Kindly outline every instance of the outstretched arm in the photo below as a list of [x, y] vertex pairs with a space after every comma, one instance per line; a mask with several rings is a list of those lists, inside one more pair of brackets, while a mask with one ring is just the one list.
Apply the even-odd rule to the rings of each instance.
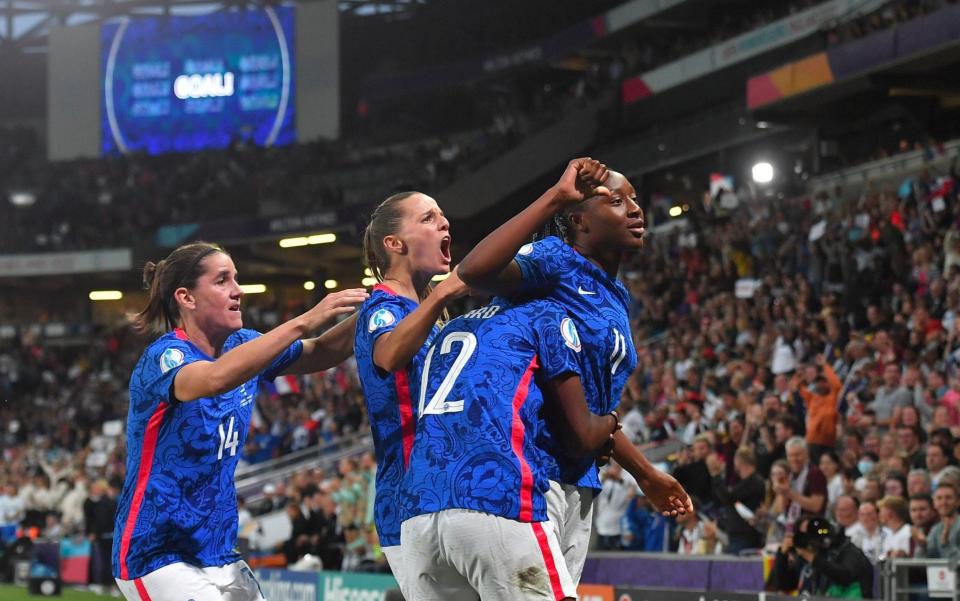
[[693, 512], [693, 506], [688, 494], [675, 478], [655, 468], [647, 459], [627, 438], [622, 432], [618, 431], [613, 435], [613, 458], [633, 476], [644, 493], [658, 510], [668, 517]]
[[513, 259], [520, 247], [524, 244], [555, 214], [566, 206], [579, 202], [595, 194], [608, 193], [605, 188], [595, 188], [607, 179], [607, 166], [588, 158], [579, 158], [571, 161], [558, 182], [525, 209], [481, 240], [459, 265], [460, 276], [469, 287], [491, 294], [507, 294], [515, 290], [521, 279], [520, 269]]
[[373, 360], [376, 366], [387, 372], [393, 372], [406, 367], [422, 346], [445, 308], [452, 301], [469, 293], [469, 290], [458, 275], [458, 269], [454, 269], [450, 276], [438, 285], [418, 307], [408, 315], [390, 332], [379, 337], [374, 345]]
[[273, 360], [297, 340], [328, 323], [340, 315], [351, 312], [368, 297], [364, 289], [350, 289], [329, 295], [307, 312], [246, 343], [237, 346], [213, 361], [197, 361], [184, 366], [175, 375], [173, 389], [176, 398], [184, 402], [224, 393], [240, 385], [268, 367]]
[[357, 314], [355, 314], [331, 328], [319, 337], [304, 339], [302, 355], [288, 368], [282, 373], [286, 374], [304, 374], [322, 371], [337, 366], [353, 354]]

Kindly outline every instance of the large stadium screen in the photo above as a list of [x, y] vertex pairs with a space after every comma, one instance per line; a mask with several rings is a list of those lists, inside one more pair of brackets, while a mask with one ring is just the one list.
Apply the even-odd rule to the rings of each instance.
[[223, 11], [201, 16], [180, 16], [125, 19], [104, 24], [101, 31], [101, 52], [103, 87], [101, 151], [105, 154], [145, 151], [151, 154], [226, 147], [237, 138], [265, 146], [289, 144], [295, 140], [294, 113], [294, 8], [281, 6], [244, 10]]

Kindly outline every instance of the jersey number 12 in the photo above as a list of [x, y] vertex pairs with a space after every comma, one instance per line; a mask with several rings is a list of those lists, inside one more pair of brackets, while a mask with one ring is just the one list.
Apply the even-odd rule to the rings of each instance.
[[234, 430], [234, 416], [231, 416], [227, 427], [226, 433], [222, 423], [218, 425], [218, 430], [220, 439], [220, 443], [218, 453], [218, 460], [222, 459], [224, 454], [225, 449], [229, 450], [230, 456], [235, 456], [238, 447], [239, 439], [239, 430]]
[[421, 382], [418, 411], [418, 415], [437, 414], [459, 412], [463, 410], [464, 400], [448, 402], [447, 399], [457, 378], [476, 349], [477, 343], [476, 336], [469, 332], [452, 332], [444, 338], [443, 342], [440, 346], [440, 354], [445, 355], [451, 352], [453, 343], [457, 342], [461, 343], [461, 348], [453, 364], [429, 402], [425, 405], [426, 390], [430, 366], [436, 346], [431, 347], [424, 364]]

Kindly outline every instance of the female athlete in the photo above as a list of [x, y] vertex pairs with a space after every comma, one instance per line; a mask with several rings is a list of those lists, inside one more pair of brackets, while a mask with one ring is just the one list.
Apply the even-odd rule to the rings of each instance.
[[431, 292], [430, 283], [434, 275], [450, 273], [451, 241], [448, 222], [434, 199], [419, 192], [405, 192], [391, 196], [381, 203], [373, 213], [364, 235], [364, 253], [367, 264], [379, 282], [361, 308], [356, 326], [355, 353], [373, 435], [377, 465], [374, 519], [383, 551], [402, 590], [406, 591], [400, 543], [401, 518], [397, 502], [400, 482], [408, 462], [414, 438], [416, 419], [415, 400], [426, 349], [438, 331], [437, 322], [449, 302], [468, 292], [454, 271]]
[[165, 333], [148, 346], [131, 374], [127, 437], [127, 471], [117, 510], [112, 561], [114, 576], [122, 593], [129, 601], [259, 601], [263, 599], [256, 580], [236, 549], [238, 515], [234, 474], [248, 431], [259, 382], [282, 374], [315, 372], [334, 366], [351, 354], [353, 320], [347, 320], [318, 338], [303, 338], [363, 302], [368, 294], [360, 288], [331, 294], [305, 313], [264, 334], [242, 328], [241, 291], [232, 257], [217, 245], [199, 242], [180, 246], [158, 263], [147, 263], [143, 275], [149, 294], [148, 306], [135, 316], [134, 327], [146, 333], [161, 324]]

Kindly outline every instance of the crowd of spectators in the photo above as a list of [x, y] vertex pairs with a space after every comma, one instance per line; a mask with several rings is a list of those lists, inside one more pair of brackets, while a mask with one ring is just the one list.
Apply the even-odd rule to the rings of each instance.
[[948, 5], [956, 4], [956, 0], [895, 0], [886, 3], [881, 9], [858, 18], [841, 23], [827, 31], [826, 35], [827, 43], [831, 45], [838, 45], [864, 37], [878, 31], [885, 30], [897, 25], [934, 12]]
[[626, 390], [624, 427], [638, 443], [679, 437], [685, 444], [672, 471], [696, 499], [698, 512], [673, 524], [654, 514], [617, 467], [607, 472], [603, 488], [625, 491], [619, 504], [597, 506], [601, 545], [648, 550], [676, 549], [679, 553], [735, 553], [778, 546], [793, 523], [804, 513], [834, 518], [873, 562], [889, 556], [952, 557], [960, 555], [960, 526], [956, 520], [960, 477], [960, 212], [956, 174], [937, 174], [925, 169], [895, 186], [869, 186], [856, 196], [834, 191], [772, 204], [763, 194], [722, 207], [708, 196], [687, 214], [689, 228], [652, 238], [627, 269], [640, 364]]

